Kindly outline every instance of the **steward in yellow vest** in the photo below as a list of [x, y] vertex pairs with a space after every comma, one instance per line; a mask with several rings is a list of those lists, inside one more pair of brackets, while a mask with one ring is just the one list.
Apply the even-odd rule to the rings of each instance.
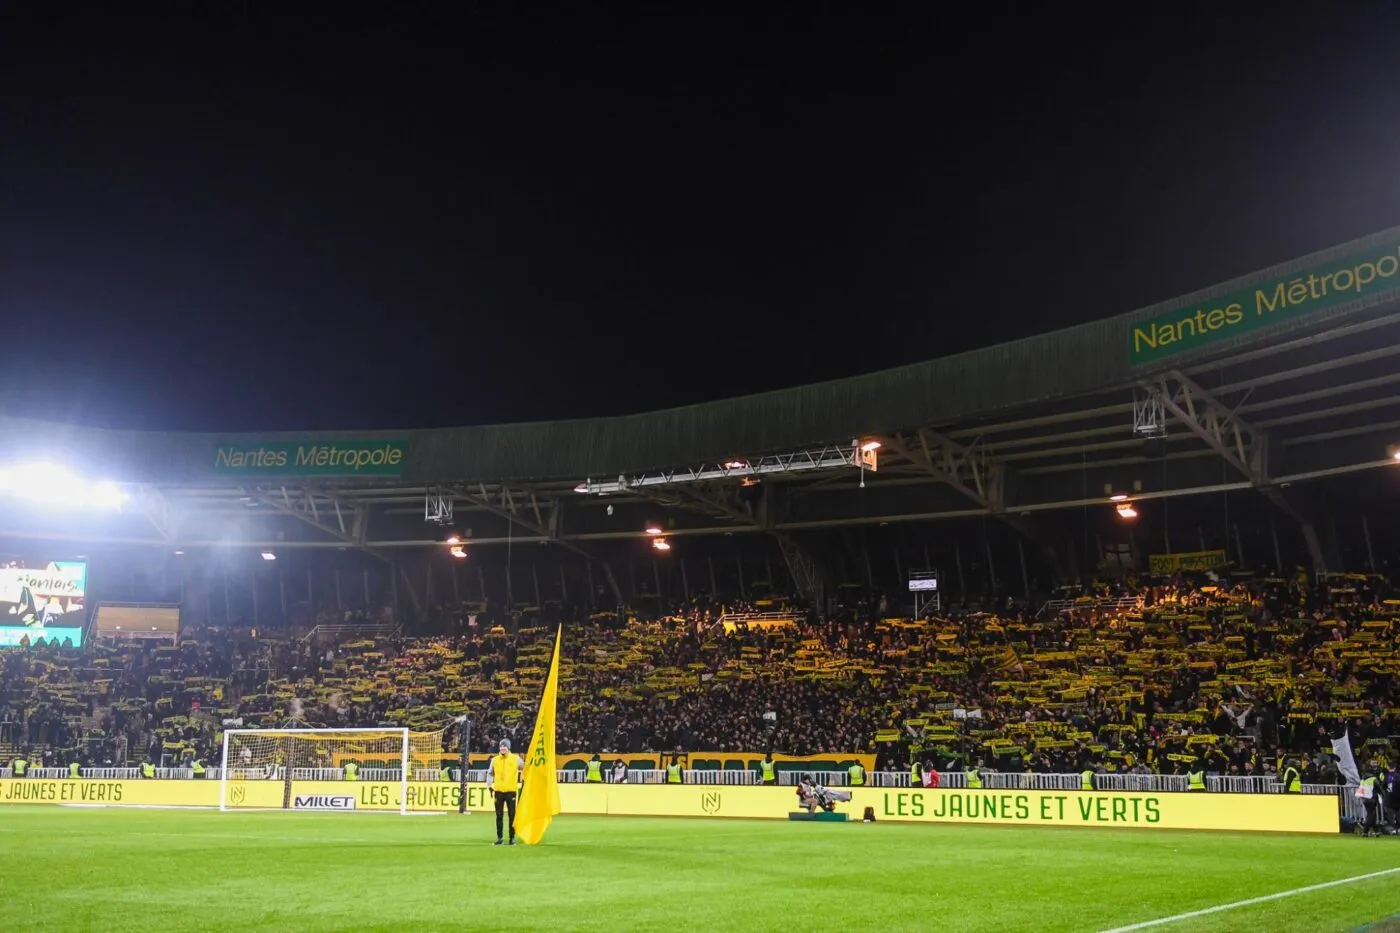
[[981, 789], [983, 785], [980, 773], [977, 769], [973, 768], [965, 771], [966, 779], [966, 786], [970, 789]]
[[358, 781], [358, 771], [359, 767], [357, 763], [353, 761], [347, 761], [343, 767], [344, 779], [347, 781]]
[[849, 786], [864, 786], [865, 782], [865, 771], [863, 767], [860, 763], [854, 763], [848, 769], [848, 782]]
[[81, 779], [80, 766], [79, 762], [75, 761], [70, 763], [69, 768], [69, 779]]
[[1081, 774], [1081, 790], [1090, 791], [1094, 791], [1094, 771], [1086, 768]]
[[26, 777], [29, 763], [23, 756], [18, 756], [11, 761], [11, 768], [13, 777], [18, 778]]
[[156, 776], [156, 770], [155, 765], [147, 761], [140, 764], [140, 775], [142, 779], [154, 779]]
[[1189, 792], [1203, 792], [1207, 789], [1205, 782], [1205, 772], [1202, 770], [1187, 771]]
[[603, 783], [604, 779], [601, 760], [599, 755], [595, 753], [591, 760], [586, 763], [586, 783]]
[[1281, 777], [1282, 782], [1284, 786], [1284, 792], [1296, 794], [1301, 793], [1301, 780], [1299, 772], [1291, 763], [1284, 770]]
[[770, 752], [759, 764], [759, 769], [760, 783], [763, 785], [777, 785], [776, 766], [772, 758], [772, 754]]
[[678, 761], [674, 761], [666, 767], [666, 782], [669, 784], [683, 784], [683, 770], [681, 765]]

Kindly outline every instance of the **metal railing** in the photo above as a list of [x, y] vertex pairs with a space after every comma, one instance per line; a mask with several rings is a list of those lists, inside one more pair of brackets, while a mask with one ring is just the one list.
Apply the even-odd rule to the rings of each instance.
[[1219, 776], [1206, 776], [1207, 791], [1234, 793], [1283, 793], [1283, 787], [1278, 778], [1271, 775], [1247, 776], [1236, 776], [1223, 775]]
[[1112, 610], [1137, 609], [1143, 607], [1144, 601], [1142, 597], [1130, 596], [1126, 597], [1104, 597], [1084, 599], [1072, 599], [1066, 598], [1052, 599], [1043, 604], [1037, 613], [1037, 618], [1044, 620], [1066, 611], [1094, 610], [1107, 609]]
[[372, 638], [392, 636], [395, 631], [395, 625], [387, 623], [366, 623], [349, 623], [319, 624], [313, 627], [302, 640], [304, 644], [310, 642], [319, 636], [338, 638], [349, 635], [355, 635]]

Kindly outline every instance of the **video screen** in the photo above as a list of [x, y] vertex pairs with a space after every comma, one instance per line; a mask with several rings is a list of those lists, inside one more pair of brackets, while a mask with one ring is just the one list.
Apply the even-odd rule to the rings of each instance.
[[81, 561], [62, 561], [30, 566], [16, 560], [0, 563], [0, 647], [16, 647], [27, 643], [34, 646], [41, 637], [48, 643], [69, 641], [73, 647], [81, 647], [85, 616], [87, 564]]

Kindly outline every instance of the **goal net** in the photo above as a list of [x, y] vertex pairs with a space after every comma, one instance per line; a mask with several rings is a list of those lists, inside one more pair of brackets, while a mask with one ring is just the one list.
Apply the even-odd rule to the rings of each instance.
[[457, 753], [448, 751], [449, 731], [413, 732], [404, 728], [375, 728], [367, 729], [238, 729], [224, 731], [220, 778], [220, 809], [371, 810], [409, 812], [409, 781], [452, 781], [458, 776], [451, 764]]

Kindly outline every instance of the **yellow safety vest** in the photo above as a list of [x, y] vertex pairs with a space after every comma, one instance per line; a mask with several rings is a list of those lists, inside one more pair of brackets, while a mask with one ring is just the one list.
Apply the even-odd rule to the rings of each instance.
[[586, 781], [590, 783], [603, 783], [602, 765], [600, 761], [593, 761], [589, 760], [586, 765], [587, 770]]
[[1090, 791], [1094, 790], [1094, 785], [1093, 783], [1094, 771], [1087, 770], [1081, 773], [1081, 789]]
[[865, 782], [865, 775], [863, 767], [858, 763], [850, 766], [848, 770], [850, 786], [863, 786]]
[[204, 763], [199, 759], [195, 759], [192, 763], [191, 767], [194, 775], [199, 776], [204, 775], [206, 769]]
[[17, 758], [12, 761], [12, 772], [15, 777], [21, 777], [26, 774], [28, 766], [27, 760], [21, 758]]
[[154, 779], [156, 770], [154, 765], [149, 763], [143, 763], [140, 767], [141, 777], [147, 779]]
[[979, 772], [975, 770], [968, 770], [966, 773], [966, 786], [970, 789], [981, 789], [983, 785]]
[[1205, 779], [1205, 775], [1203, 771], [1189, 771], [1187, 775], [1188, 780], [1189, 791], [1206, 791]]
[[353, 762], [347, 762], [344, 766], [344, 776], [346, 781], [358, 781], [358, 765]]
[[760, 762], [761, 778], [763, 784], [771, 784], [776, 783], [776, 772], [775, 763], [765, 760]]
[[1285, 769], [1283, 776], [1284, 789], [1286, 793], [1301, 793], [1301, 782], [1299, 772], [1294, 768], [1290, 767]]
[[81, 777], [80, 770], [80, 765], [75, 762], [74, 763], [70, 763], [69, 772], [70, 779], [78, 779]]
[[683, 774], [681, 765], [676, 763], [667, 766], [666, 772], [667, 776], [667, 783], [678, 784], [683, 783]]
[[520, 768], [519, 759], [513, 754], [499, 754], [492, 758], [491, 768], [492, 778], [492, 790], [499, 793], [512, 793], [518, 791], [520, 784]]

